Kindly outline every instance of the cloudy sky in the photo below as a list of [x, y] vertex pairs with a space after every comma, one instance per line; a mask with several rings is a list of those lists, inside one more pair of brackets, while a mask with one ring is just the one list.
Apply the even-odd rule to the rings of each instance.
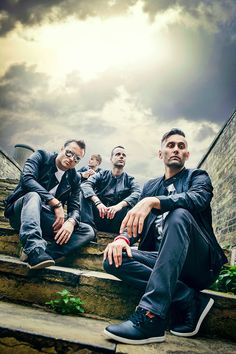
[[36, 149], [58, 150], [67, 138], [83, 138], [87, 144], [87, 153], [80, 165], [85, 165], [91, 153], [100, 153], [103, 158], [103, 168], [109, 167], [109, 152], [116, 145], [124, 145], [127, 150], [127, 171], [136, 176], [141, 183], [148, 178], [162, 174], [162, 165], [156, 156], [161, 136], [172, 127], [182, 128], [186, 133], [190, 146], [191, 158], [187, 166], [192, 167], [197, 164], [222, 126], [236, 108], [236, 0], [72, 0], [0, 0], [0, 93], [1, 147], [11, 154], [15, 143], [29, 144]]

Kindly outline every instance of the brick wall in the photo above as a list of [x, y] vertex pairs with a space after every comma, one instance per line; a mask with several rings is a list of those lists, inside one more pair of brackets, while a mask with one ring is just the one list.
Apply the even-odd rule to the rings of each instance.
[[226, 244], [230, 244], [231, 247], [236, 246], [236, 111], [235, 111], [218, 135], [210, 147], [207, 153], [200, 162], [198, 167], [206, 170], [211, 177], [214, 188], [214, 197], [212, 202], [213, 218], [213, 224], [216, 235], [219, 241], [222, 245]]
[[19, 179], [21, 171], [21, 169], [17, 162], [15, 161], [10, 157], [9, 157], [7, 153], [5, 152], [0, 148], [0, 167], [1, 165], [0, 172], [0, 179]]

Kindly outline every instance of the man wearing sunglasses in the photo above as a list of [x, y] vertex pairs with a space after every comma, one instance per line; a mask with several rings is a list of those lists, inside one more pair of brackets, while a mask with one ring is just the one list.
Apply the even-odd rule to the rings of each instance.
[[[28, 158], [24, 166], [19, 184], [11, 195], [6, 199], [5, 216], [9, 219], [11, 226], [19, 232], [20, 240], [23, 247], [23, 251], [21, 255], [21, 260], [27, 261], [30, 269], [38, 269], [54, 265], [55, 261], [63, 258], [86, 244], [94, 238], [94, 232], [91, 226], [80, 222], [80, 207], [79, 203], [80, 185], [80, 178], [75, 170], [75, 166], [85, 154], [85, 144], [83, 140], [71, 140], [65, 141], [65, 143], [58, 154], [50, 153], [43, 150], [38, 150]], [[67, 204], [67, 216], [64, 212], [64, 205]]]

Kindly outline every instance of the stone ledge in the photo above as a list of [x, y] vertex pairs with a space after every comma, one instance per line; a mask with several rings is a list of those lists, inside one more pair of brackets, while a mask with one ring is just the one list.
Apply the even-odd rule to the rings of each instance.
[[[29, 271], [25, 263], [21, 262], [16, 258], [2, 255], [0, 258], [0, 296], [14, 302], [27, 302], [30, 304], [34, 303], [42, 305], [54, 297], [56, 292], [66, 288], [85, 302], [85, 310], [88, 315], [99, 316], [105, 318], [124, 319], [132, 313], [138, 303], [141, 293], [136, 289], [129, 286], [118, 279], [106, 273], [61, 267], [51, 267], [36, 271]], [[204, 322], [200, 333], [206, 335], [215, 335], [221, 338], [226, 338], [236, 340], [236, 296], [224, 294], [206, 290], [215, 299], [215, 304]]]
[[62, 316], [57, 314], [49, 313], [39, 309], [34, 309], [19, 305], [6, 303], [0, 301], [0, 351], [5, 354], [16, 353], [34, 354], [41, 353], [50, 353], [54, 354], [59, 353], [69, 354], [76, 353], [96, 354], [100, 353], [147, 354], [223, 354], [231, 354], [236, 352], [236, 344], [226, 340], [212, 339], [199, 337], [195, 338], [183, 338], [174, 336], [166, 332], [166, 341], [162, 343], [155, 343], [147, 345], [131, 345], [119, 344], [107, 339], [103, 334], [103, 329], [108, 325], [108, 321], [103, 321], [85, 318], [77, 316]]
[[[114, 235], [100, 232], [98, 232], [97, 237], [97, 242], [90, 242], [87, 246], [82, 248], [77, 252], [72, 254], [62, 262], [60, 264], [67, 267], [79, 268], [92, 270], [103, 271], [102, 263], [103, 259], [103, 252], [108, 242], [112, 242]], [[20, 248], [19, 243], [19, 237], [17, 233], [7, 224], [0, 224], [0, 253], [5, 255], [14, 256], [18, 257]]]
[[[81, 317], [69, 316], [63, 316], [52, 313], [48, 313], [42, 310], [29, 308], [19, 305], [0, 302], [0, 310], [1, 314], [0, 321], [0, 326], [1, 332], [0, 336], [2, 338], [5, 330], [5, 334], [4, 336], [6, 339], [6, 331], [8, 336], [18, 334], [24, 334], [24, 338], [37, 343], [38, 349], [41, 341], [41, 347], [47, 347], [50, 342], [51, 347], [57, 348], [58, 342], [65, 347], [69, 347], [71, 344], [74, 349], [79, 350], [86, 348], [89, 350], [89, 353], [110, 353], [115, 352], [115, 344], [105, 339], [102, 333], [104, 328], [108, 323], [100, 320], [90, 319]], [[8, 341], [8, 347], [14, 341]], [[0, 346], [2, 341], [1, 339]]]

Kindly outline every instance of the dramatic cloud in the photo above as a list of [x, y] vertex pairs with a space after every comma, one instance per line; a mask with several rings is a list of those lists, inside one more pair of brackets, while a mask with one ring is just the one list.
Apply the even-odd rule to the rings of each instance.
[[[158, 162], [156, 153], [159, 147], [159, 141], [165, 131], [175, 126], [180, 126], [187, 131], [190, 139], [190, 146], [194, 153], [190, 166], [195, 166], [218, 130], [218, 125], [204, 121], [200, 124], [193, 121], [188, 121], [184, 118], [177, 117], [174, 122], [170, 120], [163, 120], [153, 115], [150, 108], [143, 106], [138, 97], [127, 91], [124, 86], [118, 86], [113, 90], [113, 94], [103, 93], [100, 105], [90, 105], [91, 95], [85, 84], [81, 83], [75, 87], [69, 76], [65, 82], [65, 87], [61, 87], [56, 90], [50, 90], [49, 79], [45, 74], [37, 72], [34, 67], [22, 64], [12, 66], [0, 79], [0, 90], [1, 94], [0, 109], [0, 118], [2, 123], [1, 140], [4, 149], [12, 152], [12, 147], [17, 143], [25, 143], [37, 148], [44, 148], [57, 151], [67, 138], [80, 137], [85, 139], [88, 147], [87, 159], [90, 153], [97, 152], [102, 154], [105, 167], [109, 168], [109, 155], [113, 146], [121, 144], [127, 148], [128, 156], [127, 167], [130, 173], [135, 174], [142, 184], [146, 178], [154, 175], [157, 170], [162, 171], [162, 164]], [[79, 101], [85, 101], [88, 105], [79, 105]], [[195, 148], [195, 144], [199, 145], [201, 140], [201, 148]], [[94, 86], [98, 85], [95, 80]]]
[[104, 18], [126, 14], [132, 7], [138, 3], [142, 4], [143, 8], [148, 14], [151, 20], [155, 19], [156, 14], [167, 10], [174, 7], [180, 8], [183, 12], [187, 13], [191, 17], [190, 21], [195, 24], [216, 30], [222, 24], [229, 24], [235, 17], [235, 4], [234, 0], [212, 0], [208, 1], [196, 0], [145, 0], [141, 1], [135, 0], [95, 0], [91, 1], [83, 0], [49, 0], [45, 1], [23, 0], [2, 0], [0, 3], [0, 34], [3, 35], [14, 29], [18, 23], [24, 26], [30, 26], [39, 25], [43, 23], [50, 23], [64, 20], [68, 17], [73, 16], [81, 20], [85, 20], [89, 17], [99, 17]]
[[176, 0], [134, 1], [104, 0], [72, 0], [50, 1], [10, 0], [0, 2], [0, 44], [2, 48], [0, 74], [0, 94], [1, 146], [11, 154], [15, 143], [25, 143], [37, 148], [57, 150], [68, 137], [84, 138], [88, 146], [84, 165], [90, 153], [101, 153], [103, 157], [103, 167], [109, 167], [110, 152], [114, 145], [125, 145], [128, 154], [127, 170], [138, 177], [140, 182], [162, 172], [162, 163], [156, 158], [161, 136], [171, 127], [180, 127], [187, 133], [191, 154], [188, 166], [196, 166], [219, 130], [235, 108], [236, 84], [236, 9], [234, 0], [216, 1]]

